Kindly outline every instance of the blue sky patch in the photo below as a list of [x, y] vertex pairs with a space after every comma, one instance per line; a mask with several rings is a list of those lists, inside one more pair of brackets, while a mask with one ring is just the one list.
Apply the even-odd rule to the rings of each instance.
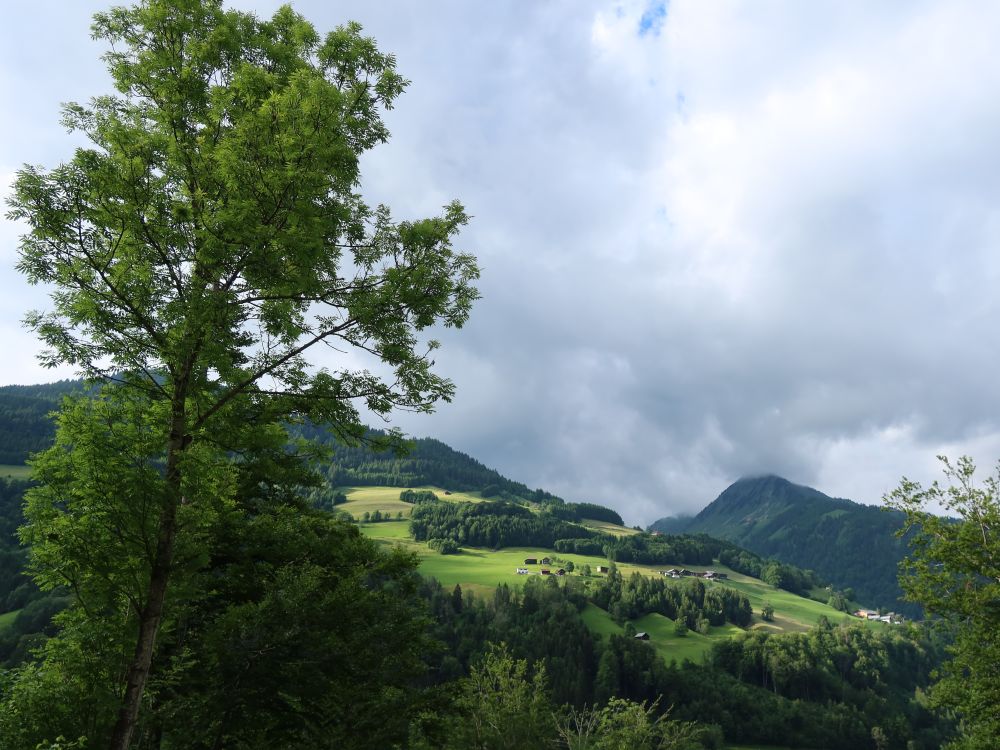
[[640, 19], [639, 26], [639, 35], [644, 36], [650, 34], [655, 36], [659, 34], [667, 16], [667, 4], [666, 0], [653, 0], [647, 8]]

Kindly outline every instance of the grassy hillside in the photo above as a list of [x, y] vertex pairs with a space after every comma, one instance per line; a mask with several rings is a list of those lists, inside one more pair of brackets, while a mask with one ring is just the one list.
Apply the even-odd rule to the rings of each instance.
[[902, 601], [897, 575], [898, 562], [905, 556], [906, 543], [894, 535], [902, 525], [902, 514], [827, 496], [814, 489], [797, 485], [779, 477], [769, 476], [738, 480], [695, 517], [688, 519], [663, 519], [651, 525], [649, 529], [673, 533], [702, 533], [730, 541], [757, 554], [814, 571], [840, 589], [853, 589], [855, 599], [869, 606], [883, 606], [915, 616], [920, 612], [914, 605]]
[[31, 475], [31, 471], [30, 467], [23, 465], [0, 464], [0, 478], [24, 480], [30, 479]]
[[[377, 510], [384, 514], [389, 513], [393, 518], [401, 511], [404, 517], [408, 517], [414, 506], [399, 499], [401, 491], [399, 487], [351, 487], [343, 489], [348, 498], [348, 504], [339, 507], [350, 514], [359, 521], [365, 512], [373, 513]], [[427, 490], [435, 492], [440, 499], [458, 502], [481, 502], [482, 498], [475, 493], [446, 491], [443, 488], [425, 485], [411, 488], [417, 490]]]
[[[597, 573], [598, 566], [608, 566], [608, 560], [601, 556], [560, 553], [550, 549], [534, 547], [513, 547], [496, 550], [464, 546], [459, 554], [442, 555], [410, 537], [408, 520], [361, 524], [363, 534], [386, 545], [399, 546], [417, 555], [421, 572], [437, 579], [446, 587], [461, 586], [463, 590], [489, 597], [500, 583], [519, 588], [530, 576], [540, 575], [541, 564], [528, 566], [529, 576], [517, 574], [517, 569], [525, 567], [525, 558], [551, 557], [551, 570], [573, 563], [575, 571], [564, 576], [569, 585], [584, 587], [595, 585], [606, 576]], [[824, 604], [792, 594], [718, 564], [707, 566], [678, 565], [699, 573], [711, 569], [728, 575], [726, 582], [704, 581], [706, 588], [725, 587], [737, 590], [748, 598], [755, 613], [750, 627], [777, 632], [804, 632], [824, 618], [834, 623], [855, 619]], [[682, 636], [676, 635], [674, 622], [661, 614], [650, 613], [631, 622], [635, 630], [649, 632], [651, 646], [667, 661], [688, 659], [699, 663], [716, 641], [729, 637], [741, 629], [731, 624], [712, 627], [706, 635], [691, 631]], [[399, 489], [382, 487], [345, 488], [348, 503], [337, 507], [358, 519], [366, 511], [378, 510], [393, 514], [413, 507], [398, 500]], [[590, 602], [581, 614], [590, 630], [603, 635], [623, 634], [626, 629], [613, 620], [608, 612]], [[662, 578], [661, 570], [676, 566], [618, 563], [617, 568], [625, 578], [635, 572], [653, 578]], [[637, 534], [635, 530], [601, 522], [600, 530], [616, 534]], [[774, 607], [774, 621], [766, 623], [758, 616], [766, 602]], [[443, 498], [459, 502], [481, 500], [476, 497], [457, 493]], [[589, 577], [580, 574], [586, 564], [593, 570]]]

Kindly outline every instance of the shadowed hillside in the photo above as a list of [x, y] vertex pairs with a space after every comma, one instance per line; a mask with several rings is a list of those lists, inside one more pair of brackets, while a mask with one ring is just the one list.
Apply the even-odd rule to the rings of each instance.
[[913, 604], [899, 601], [902, 593], [897, 580], [897, 565], [905, 554], [905, 542], [895, 537], [895, 533], [902, 525], [902, 514], [827, 496], [821, 492], [772, 475], [738, 480], [696, 516], [689, 519], [665, 518], [652, 524], [649, 529], [672, 533], [703, 533], [729, 540], [756, 553], [814, 571], [837, 587], [853, 589], [856, 599], [866, 604], [880, 606], [915, 615], [918, 611]]

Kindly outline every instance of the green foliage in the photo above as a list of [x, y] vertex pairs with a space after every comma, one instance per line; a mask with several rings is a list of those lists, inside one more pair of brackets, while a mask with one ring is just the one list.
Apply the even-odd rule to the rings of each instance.
[[563, 520], [580, 522], [586, 520], [594, 520], [623, 526], [624, 522], [619, 514], [611, 509], [597, 504], [584, 502], [578, 503], [567, 503], [555, 499], [543, 504], [544, 511], [550, 513]]
[[0, 387], [0, 464], [24, 464], [31, 454], [45, 449], [50, 446], [55, 432], [55, 426], [51, 414], [58, 408], [64, 395], [84, 389], [81, 382], [67, 380], [49, 384], [25, 386], [13, 385]]
[[[27, 557], [26, 550], [20, 548], [16, 529], [23, 522], [22, 505], [25, 491], [31, 486], [29, 482], [20, 480], [0, 478], [0, 613], [20, 609], [41, 596], [39, 590], [26, 574], [25, 570]], [[0, 642], [0, 660], [5, 658], [3, 644]]]
[[399, 499], [404, 502], [415, 504], [430, 502], [437, 502], [439, 499], [433, 491], [426, 490], [422, 491], [407, 489], [400, 493]]
[[627, 579], [617, 575], [607, 575], [593, 591], [592, 600], [597, 606], [608, 611], [617, 622], [623, 623], [627, 620], [633, 620], [652, 612], [683, 622], [690, 629], [705, 633], [711, 625], [721, 625], [728, 621], [742, 628], [750, 624], [752, 616], [749, 600], [742, 594], [728, 587], [713, 587], [707, 591], [703, 581], [694, 578], [676, 582], [665, 578], [651, 578], [635, 571]]
[[497, 548], [511, 546], [533, 546], [552, 547], [556, 539], [576, 534], [582, 538], [595, 537], [596, 533], [577, 525], [557, 519], [550, 514], [537, 514], [522, 506], [503, 501], [490, 501], [481, 503], [463, 503], [423, 502], [415, 505], [411, 517], [411, 532], [415, 540], [450, 539], [461, 545]]
[[560, 738], [568, 750], [690, 750], [706, 747], [713, 748], [722, 746], [722, 736], [718, 729], [700, 726], [692, 722], [669, 721], [666, 714], [659, 713], [655, 702], [650, 705], [612, 697], [605, 706], [579, 711], [571, 709], [557, 727]]
[[[296, 503], [295, 486], [274, 486], [259, 472], [267, 462], [237, 467], [235, 498], [207, 520], [203, 545], [209, 552], [183, 577], [187, 595], [173, 606], [161, 632], [148, 684], [154, 698], [141, 716], [140, 731], [175, 748], [207, 748], [216, 746], [314, 748], [384, 747], [405, 738], [414, 705], [423, 698], [415, 683], [423, 673], [422, 654], [430, 649], [425, 620], [420, 616], [414, 558], [398, 552], [383, 554], [352, 525]], [[128, 623], [121, 620], [129, 605], [116, 606], [123, 585], [108, 580], [102, 588], [85, 579], [85, 594], [57, 619], [63, 629], [45, 644], [41, 662], [26, 665], [12, 675], [0, 708], [0, 747], [27, 748], [58, 735], [88, 738], [91, 746], [107, 744], [119, 699], [116, 681], [128, 655]], [[31, 533], [45, 536], [48, 530], [77, 524], [72, 503], [60, 518], [31, 519]], [[91, 545], [114, 549], [112, 541], [95, 536]]]
[[436, 538], [428, 541], [428, 546], [432, 549], [443, 555], [455, 554], [459, 554], [461, 549], [457, 543], [452, 539], [444, 539]]
[[[10, 200], [10, 218], [24, 223], [18, 268], [32, 284], [52, 285], [50, 311], [29, 313], [27, 320], [45, 344], [44, 364], [72, 364], [89, 379], [121, 381], [132, 396], [118, 404], [139, 431], [100, 418], [111, 394], [90, 414], [72, 413], [82, 446], [63, 440], [62, 451], [81, 454], [61, 462], [53, 454], [40, 464], [43, 486], [31, 499], [34, 574], [43, 587], [68, 584], [81, 607], [98, 608], [89, 629], [114, 610], [121, 630], [107, 638], [105, 674], [117, 673], [118, 689], [107, 688], [123, 704], [109, 746], [125, 750], [138, 726], [159, 630], [195, 594], [192, 575], [212, 554], [210, 529], [234, 497], [235, 463], [260, 434], [285, 421], [323, 423], [347, 443], [367, 440], [357, 405], [384, 417], [399, 407], [425, 412], [454, 393], [453, 383], [433, 372], [426, 332], [434, 326], [462, 326], [477, 296], [475, 259], [451, 246], [468, 217], [456, 201], [436, 217], [396, 223], [386, 207], [370, 208], [358, 196], [360, 156], [389, 137], [381, 115], [406, 88], [392, 55], [384, 53], [353, 23], [322, 36], [287, 5], [266, 20], [240, 11], [223, 11], [220, 0], [146, 0], [95, 15], [92, 32], [111, 48], [104, 57], [117, 93], [64, 107], [63, 124], [89, 143], [52, 170], [27, 165], [18, 172]], [[313, 369], [306, 356], [320, 344], [377, 357], [387, 372]], [[135, 461], [117, 460], [98, 445], [103, 436]], [[100, 718], [109, 716], [108, 704], [90, 704]], [[390, 432], [382, 444], [401, 444], [400, 435]]]
[[947, 726], [938, 725], [918, 699], [918, 692], [929, 684], [931, 673], [940, 656], [939, 647], [915, 629], [896, 628], [875, 631], [858, 624], [834, 628], [820, 626], [807, 633], [774, 635], [763, 631], [754, 631], [714, 645], [711, 664], [743, 682], [761, 687], [788, 698], [816, 703], [839, 702], [864, 713], [869, 726], [877, 725], [891, 747], [905, 747], [908, 740], [936, 747], [947, 734]]
[[761, 610], [761, 616], [763, 620], [769, 622], [773, 621], [774, 617], [774, 609], [773, 605], [769, 602], [765, 602]]
[[[994, 746], [1000, 731], [1000, 543], [1000, 470], [979, 483], [975, 481], [975, 464], [966, 456], [953, 463], [941, 456], [947, 487], [934, 482], [928, 488], [904, 478], [899, 487], [885, 498], [887, 505], [905, 514], [906, 522], [899, 535], [909, 534], [911, 552], [901, 565], [901, 583], [908, 597], [920, 603], [955, 638], [950, 650], [952, 657], [941, 670], [941, 679], [931, 694], [938, 704], [956, 711], [961, 720], [962, 737], [952, 745], [957, 748], [983, 749]], [[941, 518], [931, 511], [939, 507], [958, 518]]]
[[468, 678], [461, 681], [457, 707], [463, 719], [458, 728], [459, 746], [466, 747], [487, 748], [491, 750], [518, 750], [531, 747], [542, 747], [555, 732], [552, 706], [544, 667], [538, 666], [531, 674], [526, 660], [513, 658], [505, 644], [491, 646], [480, 663], [474, 666]]

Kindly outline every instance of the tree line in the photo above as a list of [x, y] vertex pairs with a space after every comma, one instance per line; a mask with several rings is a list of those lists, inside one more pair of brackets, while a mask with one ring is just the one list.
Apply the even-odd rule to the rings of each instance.
[[[433, 634], [446, 647], [431, 659], [431, 682], [443, 686], [460, 682], [474, 672], [494, 643], [504, 643], [512, 659], [526, 661], [528, 682], [533, 672], [544, 671], [548, 700], [568, 714], [570, 708], [606, 705], [618, 699], [655, 706], [659, 714], [672, 707], [668, 719], [689, 722], [703, 728], [703, 739], [724, 737], [726, 743], [763, 743], [832, 749], [937, 748], [952, 735], [953, 725], [930, 711], [919, 698], [942, 654], [942, 644], [918, 629], [870, 630], [861, 625], [833, 627], [825, 623], [806, 634], [768, 636], [754, 631], [732, 641], [721, 641], [705, 664], [665, 663], [650, 645], [627, 635], [597, 636], [585, 626], [579, 614], [592, 599], [580, 579], [529, 578], [519, 590], [502, 585], [485, 598], [427, 579], [422, 590], [434, 623]], [[647, 579], [649, 591], [657, 591], [659, 582]], [[448, 726], [447, 712], [435, 717]], [[635, 595], [647, 585], [636, 580]], [[429, 721], [430, 737], [439, 725]], [[624, 592], [630, 587], [626, 578], [621, 584]], [[768, 670], [764, 679], [757, 669]]]
[[654, 578], [634, 572], [626, 578], [619, 573], [616, 567], [612, 567], [589, 598], [597, 605], [608, 612], [620, 624], [653, 612], [683, 623], [689, 629], [707, 634], [709, 626], [718, 626], [728, 622], [741, 627], [747, 627], [752, 622], [752, 610], [748, 598], [734, 589], [724, 586], [706, 586], [704, 582], [696, 577], [677, 581], [664, 578]]

